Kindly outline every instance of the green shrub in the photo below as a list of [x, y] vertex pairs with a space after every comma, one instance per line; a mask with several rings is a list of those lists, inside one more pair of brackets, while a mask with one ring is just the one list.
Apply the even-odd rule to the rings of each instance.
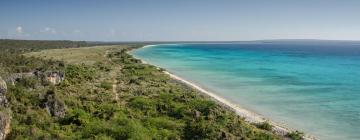
[[81, 125], [85, 125], [90, 122], [90, 115], [83, 110], [79, 109], [76, 109], [71, 111], [67, 113], [66, 114], [66, 115], [60, 122], [65, 125], [74, 124], [79, 126]]
[[273, 126], [270, 124], [268, 124], [270, 123], [266, 121], [264, 122], [263, 122], [255, 124], [256, 127], [261, 129], [271, 131]]
[[162, 129], [175, 130], [179, 129], [181, 126], [181, 124], [179, 124], [175, 121], [170, 119], [171, 118], [165, 117], [151, 117], [153, 118], [149, 118], [144, 122], [150, 127], [154, 127], [158, 129]]
[[129, 105], [134, 108], [141, 110], [146, 111], [154, 109], [155, 105], [155, 102], [151, 99], [143, 97], [134, 97], [131, 101], [130, 99]]
[[206, 117], [209, 114], [212, 109], [216, 106], [215, 102], [208, 100], [200, 99], [196, 99], [192, 101], [191, 100], [190, 104], [193, 108], [199, 111], [205, 115]]
[[110, 65], [104, 64], [106, 63], [98, 62], [94, 64], [98, 69], [103, 71], [107, 72], [111, 71], [111, 69]]
[[291, 132], [285, 135], [288, 137], [292, 139], [293, 140], [303, 140], [304, 134], [303, 132], [296, 131], [292, 131], [294, 132]]
[[66, 69], [66, 80], [73, 84], [80, 83], [86, 81], [92, 81], [95, 77], [95, 73], [94, 69], [88, 66], [84, 65], [68, 65]]
[[185, 139], [218, 139], [217, 131], [219, 131], [216, 126], [212, 123], [203, 119], [201, 119], [199, 120], [187, 122], [184, 132], [185, 133], [184, 136]]
[[25, 78], [21, 78], [17, 81], [17, 85], [18, 84], [25, 87], [26, 88], [32, 88], [32, 89], [36, 88], [36, 86], [39, 82], [40, 81], [35, 78], [31, 77], [23, 77]]
[[106, 82], [102, 82], [100, 85], [100, 87], [105, 89], [108, 90], [112, 89], [112, 83]]

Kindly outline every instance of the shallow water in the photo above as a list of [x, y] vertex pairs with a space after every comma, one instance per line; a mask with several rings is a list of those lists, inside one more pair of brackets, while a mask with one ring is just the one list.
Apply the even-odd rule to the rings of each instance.
[[351, 140], [360, 139], [360, 44], [348, 43], [336, 43], [332, 42], [326, 43], [271, 43], [251, 42], [249, 43], [217, 44], [177, 44], [159, 45], [135, 50], [131, 52], [136, 58], [140, 58], [151, 64], [167, 69], [167, 70], [188, 80], [192, 81], [209, 90], [248, 109], [252, 110], [278, 123], [283, 123], [292, 128], [298, 129], [324, 140], [331, 140], [342, 139]]

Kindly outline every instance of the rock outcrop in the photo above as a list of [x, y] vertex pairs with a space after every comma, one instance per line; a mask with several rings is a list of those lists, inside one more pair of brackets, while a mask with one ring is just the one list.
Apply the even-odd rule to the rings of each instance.
[[9, 106], [8, 105], [8, 101], [5, 95], [5, 94], [7, 91], [7, 85], [5, 81], [0, 77], [0, 106], [5, 107]]
[[6, 77], [5, 81], [11, 84], [11, 85], [15, 85], [17, 81], [18, 81], [22, 78], [26, 78], [33, 77], [36, 75], [32, 72], [28, 72], [30, 73], [16, 73], [9, 75], [11, 76]]
[[46, 80], [55, 85], [60, 83], [61, 82], [65, 79], [65, 74], [61, 72], [54, 72], [50, 71], [52, 72], [45, 72], [45, 74]]
[[1, 95], [5, 94], [7, 90], [7, 86], [5, 81], [0, 77], [0, 93]]
[[56, 71], [44, 71], [46, 72], [40, 71], [33, 71], [35, 72], [21, 73], [15, 73], [7, 77], [6, 77], [5, 81], [14, 85], [23, 78], [32, 78], [32, 77], [49, 82], [55, 85], [60, 83], [65, 79], [65, 75], [64, 72]]
[[45, 94], [44, 106], [52, 116], [63, 118], [65, 115], [65, 105], [61, 100], [57, 98], [54, 91], [48, 91], [46, 95]]
[[9, 115], [3, 112], [0, 112], [0, 140], [5, 140], [7, 135], [9, 134], [11, 129], [10, 126], [11, 120]]

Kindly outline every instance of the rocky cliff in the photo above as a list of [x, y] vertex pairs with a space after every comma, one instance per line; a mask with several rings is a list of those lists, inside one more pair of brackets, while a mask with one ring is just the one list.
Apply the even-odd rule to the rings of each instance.
[[7, 113], [1, 112], [0, 113], [0, 140], [5, 140], [7, 135], [9, 134], [11, 129], [10, 126], [10, 121], [11, 123], [10, 117]]
[[7, 91], [7, 85], [5, 81], [0, 77], [0, 106], [4, 107], [8, 106], [8, 102], [6, 98], [5, 94]]

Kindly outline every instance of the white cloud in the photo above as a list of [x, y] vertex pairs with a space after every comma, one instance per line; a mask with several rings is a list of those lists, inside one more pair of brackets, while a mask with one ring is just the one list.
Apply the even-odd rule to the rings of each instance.
[[53, 34], [57, 34], [57, 31], [53, 28], [49, 27], [45, 27], [45, 28], [39, 31], [42, 33], [48, 33]]
[[16, 33], [21, 34], [25, 33], [23, 31], [23, 27], [22, 26], [18, 26], [17, 28], [16, 26]]
[[29, 37], [31, 35], [25, 32], [23, 27], [22, 26], [18, 26], [14, 29], [16, 30], [8, 30], [7, 37], [5, 38], [14, 39], [24, 39]]

